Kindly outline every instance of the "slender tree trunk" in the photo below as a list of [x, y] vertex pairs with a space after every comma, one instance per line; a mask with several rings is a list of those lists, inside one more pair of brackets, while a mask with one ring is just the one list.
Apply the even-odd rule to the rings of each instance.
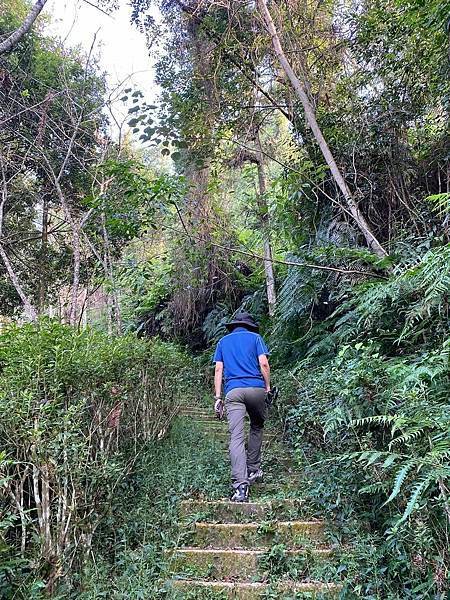
[[63, 209], [64, 215], [71, 228], [72, 234], [73, 269], [71, 296], [69, 311], [69, 324], [75, 327], [77, 323], [78, 301], [78, 297], [80, 278], [81, 252], [81, 221], [73, 215], [64, 193], [59, 182], [59, 177], [56, 177], [50, 164], [47, 158], [43, 157], [49, 167], [50, 172], [52, 176], [57, 194]]
[[42, 226], [41, 241], [40, 264], [39, 268], [40, 272], [39, 291], [39, 311], [41, 315], [44, 312], [47, 298], [47, 274], [48, 234], [49, 201], [47, 192], [43, 194], [42, 216]]
[[118, 334], [121, 334], [122, 330], [122, 324], [119, 298], [116, 289], [115, 290], [113, 265], [111, 257], [109, 238], [106, 226], [105, 214], [103, 212], [101, 216], [102, 227], [102, 231], [104, 246], [104, 255], [103, 264], [106, 278], [109, 279], [111, 288], [112, 314], [114, 316], [115, 328]]
[[266, 197], [267, 188], [264, 159], [261, 147], [260, 136], [258, 131], [256, 137], [257, 152], [256, 153], [257, 159], [258, 181], [259, 192], [258, 197], [258, 204], [259, 214], [264, 245], [264, 264], [268, 305], [268, 312], [271, 317], [275, 314], [276, 300], [276, 295], [275, 280], [272, 256], [272, 249], [270, 235], [269, 209]]
[[72, 284], [71, 301], [69, 317], [69, 324], [76, 327], [77, 322], [78, 302], [78, 298], [80, 275], [81, 256], [80, 237], [79, 224], [73, 217], [71, 221], [72, 230], [73, 252], [73, 277]]
[[35, 309], [23, 288], [8, 256], [1, 242], [3, 235], [3, 225], [5, 205], [7, 201], [8, 193], [6, 175], [2, 156], [0, 154], [0, 169], [2, 176], [2, 185], [0, 199], [0, 257], [3, 262], [9, 277], [15, 289], [22, 301], [26, 318], [31, 321], [35, 321], [37, 318], [37, 313]]
[[369, 225], [359, 209], [326, 141], [324, 137], [317, 121], [314, 108], [308, 96], [305, 84], [301, 82], [295, 73], [283, 50], [275, 25], [267, 6], [267, 0], [257, 0], [259, 11], [263, 19], [272, 40], [274, 51], [295, 92], [303, 106], [306, 120], [317, 142], [334, 179], [345, 199], [350, 213], [364, 236], [370, 249], [380, 257], [385, 257], [387, 253], [373, 234]]
[[33, 25], [35, 21], [41, 12], [47, 0], [38, 0], [35, 4], [26, 18], [20, 27], [15, 31], [5, 40], [0, 44], [0, 55], [7, 52], [11, 51], [14, 47], [29, 31]]

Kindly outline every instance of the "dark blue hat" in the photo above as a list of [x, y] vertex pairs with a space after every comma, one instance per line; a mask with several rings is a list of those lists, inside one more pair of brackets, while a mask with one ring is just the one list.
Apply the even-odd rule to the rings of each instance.
[[239, 312], [234, 316], [233, 320], [227, 323], [226, 324], [227, 329], [230, 330], [234, 329], [235, 327], [242, 326], [253, 332], [258, 332], [259, 328], [258, 324], [254, 321], [253, 317], [247, 312]]

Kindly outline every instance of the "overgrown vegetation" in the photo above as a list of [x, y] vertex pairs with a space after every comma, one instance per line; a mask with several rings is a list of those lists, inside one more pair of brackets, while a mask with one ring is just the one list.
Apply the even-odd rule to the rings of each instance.
[[[448, 587], [448, 539], [450, 524], [448, 493], [450, 470], [449, 394], [450, 390], [447, 287], [440, 287], [441, 278], [448, 278], [448, 264], [443, 268], [440, 257], [448, 251], [448, 246], [427, 253], [417, 266], [400, 271], [385, 281], [362, 286], [325, 321], [326, 332], [321, 324], [315, 335], [310, 333], [310, 345], [295, 367], [282, 375], [290, 384], [291, 408], [284, 407], [292, 442], [308, 483], [310, 499], [321, 511], [328, 511], [353, 534], [353, 526], [371, 531], [362, 535], [351, 560], [355, 569], [347, 581], [348, 590], [370, 598], [402, 598], [445, 597]], [[376, 573], [383, 573], [383, 577], [373, 579]]]
[[1, 425], [2, 538], [0, 576], [0, 589], [3, 597], [30, 597], [43, 586], [50, 594], [63, 576], [81, 568], [101, 539], [105, 521], [111, 520], [112, 509], [123, 486], [148, 448], [164, 437], [182, 401], [188, 402], [195, 398], [199, 384], [187, 355], [172, 345], [155, 340], [148, 342], [129, 337], [113, 338], [87, 330], [79, 332], [67, 326], [45, 321], [40, 324], [9, 328], [0, 335], [0, 358], [1, 370], [0, 391]]

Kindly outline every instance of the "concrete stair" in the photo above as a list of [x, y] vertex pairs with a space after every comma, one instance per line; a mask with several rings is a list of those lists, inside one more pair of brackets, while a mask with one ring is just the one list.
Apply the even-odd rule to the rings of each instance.
[[233, 548], [251, 549], [257, 546], [269, 547], [273, 545], [282, 543], [291, 548], [299, 548], [312, 541], [324, 543], [324, 522], [318, 521], [281, 521], [272, 523], [206, 523], [202, 522], [196, 523], [193, 538], [193, 545], [208, 548], [216, 548], [220, 549]]
[[[207, 577], [217, 580], [252, 580], [264, 578], [264, 567], [261, 562], [268, 549], [260, 547], [256, 550], [240, 549], [229, 549], [185, 547], [177, 549], [173, 556], [173, 565], [179, 573], [194, 574], [198, 577]], [[328, 548], [317, 548], [312, 550], [298, 549], [285, 551], [285, 557], [286, 563], [298, 557], [313, 556], [315, 560], [329, 557], [333, 551]]]
[[[191, 419], [201, 427], [210, 435], [227, 446], [228, 444], [228, 431], [226, 419], [221, 421], [216, 418], [210, 408], [209, 410], [201, 408], [189, 407], [182, 407], [179, 414], [183, 417]], [[264, 445], [266, 446], [272, 442], [277, 438], [277, 434], [275, 432], [265, 431], [264, 438]], [[246, 417], [246, 433], [248, 436], [249, 426], [249, 419]]]
[[[263, 597], [268, 590], [276, 594], [276, 598], [288, 598], [292, 599], [293, 594], [302, 593], [307, 594], [308, 598], [326, 594], [329, 597], [336, 596], [340, 590], [340, 586], [330, 583], [329, 584], [317, 582], [300, 582], [289, 580], [285, 580], [272, 585], [260, 582], [250, 582], [206, 581], [191, 579], [185, 579], [183, 580], [174, 580], [172, 583], [173, 589], [180, 591], [183, 597], [189, 593], [196, 592], [200, 594], [207, 592], [211, 592], [216, 594], [220, 594], [220, 598], [228, 598], [244, 600], [255, 600]], [[270, 597], [275, 598], [272, 594]]]
[[[272, 430], [264, 432], [267, 461], [266, 483], [251, 487], [251, 502], [239, 504], [226, 500], [190, 499], [180, 503], [180, 526], [184, 543], [171, 552], [171, 571], [173, 575], [168, 585], [169, 592], [176, 598], [231, 598], [245, 600], [254, 600], [266, 597], [275, 598], [292, 598], [296, 594], [305, 594], [308, 598], [336, 596], [341, 588], [338, 584], [306, 580], [295, 581], [279, 574], [275, 576], [271, 571], [271, 560], [270, 549], [276, 547], [281, 554], [286, 573], [308, 573], [311, 565], [332, 559], [334, 548], [327, 545], [326, 524], [320, 519], [304, 518], [303, 501], [288, 496], [296, 487], [295, 478], [290, 470], [278, 432]], [[215, 443], [223, 443], [225, 450], [228, 443], [227, 423], [218, 421], [203, 408], [185, 407], [182, 411], [182, 416], [194, 420]], [[269, 473], [272, 467], [275, 474]], [[280, 469], [284, 475], [280, 478]]]
[[201, 522], [240, 523], [250, 520], [255, 523], [266, 522], [270, 522], [276, 517], [286, 519], [295, 518], [301, 506], [301, 501], [294, 499], [270, 500], [238, 504], [225, 500], [212, 501], [188, 500], [181, 502], [180, 507], [180, 513], [181, 517], [187, 520], [191, 517], [197, 521], [201, 520]]

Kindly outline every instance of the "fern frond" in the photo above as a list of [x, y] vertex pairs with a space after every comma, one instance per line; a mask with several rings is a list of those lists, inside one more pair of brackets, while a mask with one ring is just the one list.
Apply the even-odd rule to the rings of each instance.
[[428, 202], [432, 203], [434, 211], [440, 216], [444, 216], [450, 213], [450, 193], [442, 193], [440, 194], [431, 195], [426, 198]]
[[395, 525], [397, 527], [407, 519], [411, 514], [415, 508], [423, 492], [425, 491], [432, 481], [432, 477], [426, 477], [426, 478], [413, 486], [413, 491], [409, 499], [405, 510], [402, 516]]
[[412, 459], [402, 466], [398, 472], [395, 479], [394, 486], [391, 493], [389, 497], [383, 505], [384, 506], [391, 502], [399, 493], [402, 486], [406, 478], [410, 472], [416, 464], [416, 460]]

